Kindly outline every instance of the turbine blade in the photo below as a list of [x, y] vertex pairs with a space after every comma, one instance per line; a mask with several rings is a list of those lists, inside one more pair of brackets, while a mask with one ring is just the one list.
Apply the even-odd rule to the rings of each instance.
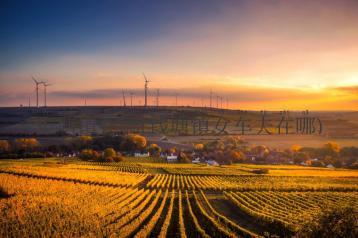
[[37, 84], [38, 84], [38, 82], [34, 76], [32, 76], [33, 81]]

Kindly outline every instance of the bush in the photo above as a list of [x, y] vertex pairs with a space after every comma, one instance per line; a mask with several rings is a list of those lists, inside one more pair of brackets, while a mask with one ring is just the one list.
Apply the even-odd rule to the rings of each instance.
[[0, 159], [17, 159], [18, 157], [18, 155], [13, 153], [0, 153]]
[[105, 157], [104, 160], [106, 162], [114, 162], [114, 158], [112, 157]]
[[82, 150], [79, 156], [81, 159], [86, 160], [98, 160], [99, 157], [100, 159], [99, 153], [91, 149], [85, 149], [83, 150]]
[[116, 157], [116, 151], [112, 148], [106, 148], [104, 151], [104, 158], [110, 157], [114, 158], [112, 157]]
[[4, 188], [0, 187], [0, 198], [7, 198], [11, 197], [11, 193], [10, 195]]
[[180, 152], [178, 156], [178, 161], [181, 163], [191, 163], [191, 161], [187, 155], [183, 152]]
[[353, 238], [358, 237], [358, 211], [356, 207], [352, 204], [351, 206], [341, 207], [337, 207], [333, 209], [323, 210], [317, 217], [310, 221], [306, 224], [302, 226], [302, 230], [298, 232], [298, 237], [310, 237], [343, 238]]
[[121, 156], [115, 156], [117, 157], [113, 157], [114, 162], [121, 162], [125, 159]]
[[149, 152], [151, 156], [159, 156], [162, 150], [157, 144], [151, 144], [148, 148], [148, 152]]
[[312, 161], [311, 164], [312, 166], [317, 167], [324, 167], [325, 165], [323, 162], [318, 160], [319, 161]]
[[265, 168], [260, 168], [262, 169], [258, 169], [252, 170], [252, 173], [259, 174], [269, 174], [269, 170]]

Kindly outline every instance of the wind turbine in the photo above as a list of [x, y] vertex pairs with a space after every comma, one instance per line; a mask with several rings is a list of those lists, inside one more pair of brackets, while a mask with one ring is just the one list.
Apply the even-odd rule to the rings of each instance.
[[145, 94], [145, 102], [144, 106], [147, 107], [147, 102], [148, 88], [148, 83], [150, 82], [147, 78], [144, 73], [143, 74], [145, 81], [145, 88], [144, 86]]
[[131, 108], [133, 105], [133, 97], [134, 93], [132, 92], [130, 92], [130, 102]]
[[36, 107], [39, 107], [39, 99], [38, 101], [39, 97], [38, 95], [39, 89], [39, 85], [44, 83], [41, 81], [37, 81], [37, 80], [33, 75], [32, 77], [33, 81], [35, 82], [36, 88]]
[[209, 92], [210, 98], [210, 105], [209, 103], [211, 109], [212, 107], [212, 101], [213, 93], [211, 88], [210, 90], [210, 94]]
[[46, 83], [48, 82], [43, 82], [44, 90], [44, 107], [47, 107], [47, 87], [53, 85], [51, 84]]
[[123, 106], [126, 107], [126, 102], [125, 97], [124, 90], [122, 90], [123, 102]]
[[156, 106], [159, 107], [159, 97], [160, 97], [159, 93], [159, 89], [157, 89], [156, 100]]

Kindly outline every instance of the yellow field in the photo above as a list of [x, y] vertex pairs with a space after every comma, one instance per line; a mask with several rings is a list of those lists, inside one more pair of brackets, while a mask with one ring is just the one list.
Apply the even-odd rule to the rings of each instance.
[[[337, 207], [345, 205], [358, 206], [358, 177], [356, 171], [308, 168], [297, 166], [274, 166], [234, 165], [217, 168], [201, 165], [123, 162], [119, 163], [84, 163], [79, 161], [63, 164], [56, 160], [51, 159], [44, 162], [40, 160], [20, 161], [1, 161], [0, 166], [0, 186], [8, 195], [0, 200], [0, 237], [182, 237], [242, 237], [263, 236], [265, 232], [282, 236], [290, 236], [299, 230], [304, 221], [314, 216], [324, 207]], [[251, 173], [252, 169], [263, 167], [269, 168], [269, 175], [258, 175]]]

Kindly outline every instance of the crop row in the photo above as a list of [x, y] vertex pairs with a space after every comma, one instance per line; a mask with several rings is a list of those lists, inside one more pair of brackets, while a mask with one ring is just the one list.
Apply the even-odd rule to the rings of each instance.
[[142, 182], [147, 178], [146, 174], [127, 173], [111, 171], [98, 171], [94, 172], [89, 170], [79, 170], [56, 168], [44, 167], [22, 166], [15, 167], [3, 168], [0, 171], [2, 173], [8, 173], [22, 176], [40, 178], [56, 180], [68, 181], [73, 182], [93, 184], [97, 185], [118, 186], [122, 186], [127, 187], [136, 186]]
[[270, 226], [281, 227], [281, 230], [285, 230], [294, 232], [308, 219], [319, 212], [321, 208], [325, 207], [340, 206], [353, 202], [357, 203], [356, 200], [357, 192], [276, 192], [272, 192], [274, 191], [264, 192], [253, 191], [249, 192], [223, 192], [227, 199], [231, 201], [233, 205], [248, 215], [255, 218], [262, 223]]
[[126, 188], [114, 188], [71, 183], [42, 179], [36, 179], [4, 174], [0, 174], [1, 187], [13, 195], [10, 199], [0, 199], [0, 216], [5, 219], [0, 219], [0, 237], [55, 237], [60, 236], [71, 237], [75, 236], [118, 237], [166, 237], [179, 236], [183, 238], [196, 236], [196, 234], [201, 234], [206, 237], [227, 237], [256, 236], [256, 235], [240, 227], [216, 211], [204, 197], [205, 193], [191, 192], [184, 190], [173, 190]]
[[183, 175], [161, 174], [157, 174], [146, 184], [147, 188], [178, 189], [194, 190], [197, 189], [224, 191], [230, 190], [245, 191], [271, 191], [269, 190], [276, 191], [358, 191], [358, 185], [351, 183], [355, 181], [358, 182], [357, 178], [312, 178], [290, 177], [258, 176], [201, 176]]

